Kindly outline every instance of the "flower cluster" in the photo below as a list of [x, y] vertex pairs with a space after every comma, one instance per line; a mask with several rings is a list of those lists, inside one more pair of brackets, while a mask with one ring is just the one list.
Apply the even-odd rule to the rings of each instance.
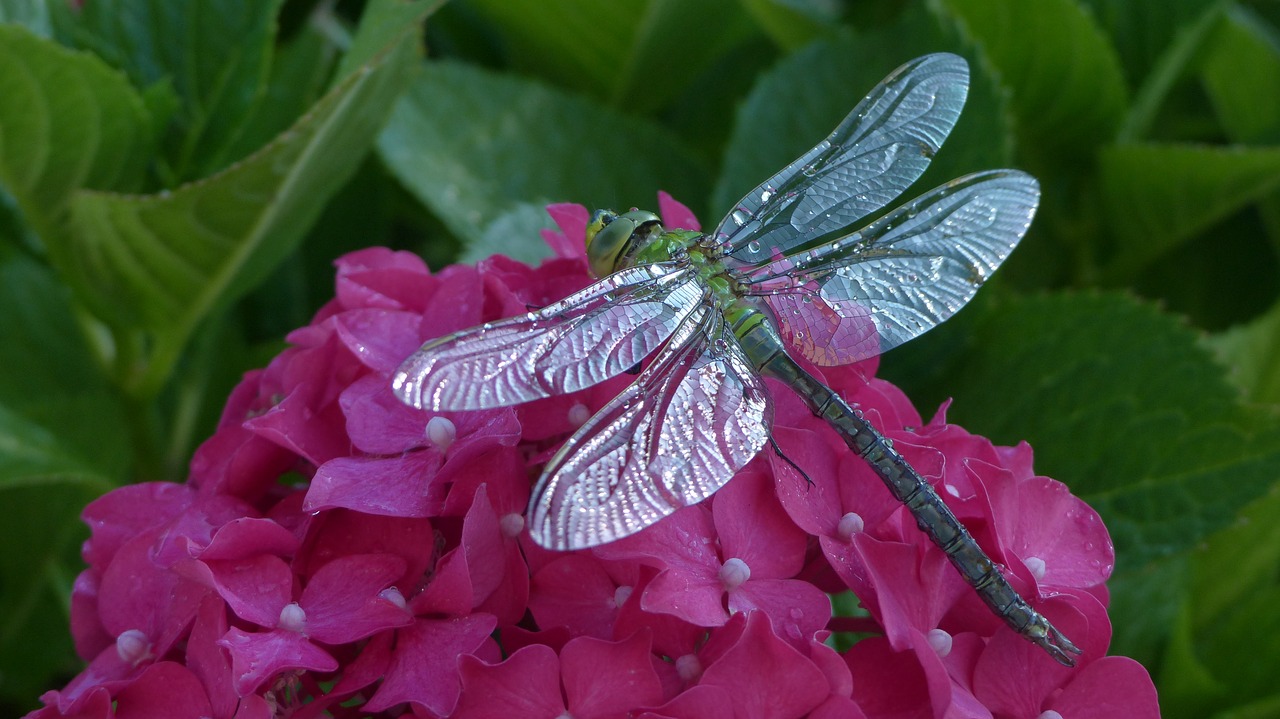
[[[1155, 691], [1145, 670], [1130, 659], [1105, 656], [1110, 637], [1104, 584], [1112, 565], [1111, 543], [1096, 513], [1054, 480], [1035, 475], [1029, 446], [999, 447], [946, 421], [945, 407], [926, 423], [897, 388], [873, 376], [874, 362], [822, 371], [827, 382], [864, 412], [935, 485], [1016, 587], [1085, 651], [1075, 669], [1063, 667], [995, 619], [862, 462], [786, 388], [777, 385], [774, 436], [789, 462], [764, 451], [717, 495], [627, 539], [588, 551], [554, 554], [530, 542], [522, 518], [532, 482], [555, 448], [630, 379], [626, 376], [581, 393], [496, 410], [434, 413], [409, 408], [392, 396], [388, 380], [401, 361], [427, 339], [553, 302], [590, 282], [582, 246], [587, 211], [568, 205], [549, 208], [564, 233], [546, 233], [556, 256], [534, 269], [502, 257], [432, 273], [415, 255], [378, 248], [339, 259], [335, 297], [268, 367], [248, 374], [230, 397], [218, 430], [197, 452], [186, 484], [151, 483], [119, 488], [91, 504], [83, 514], [92, 530], [73, 597], [72, 631], [87, 668], [31, 717], [451, 717], [1068, 717], [1156, 717]], [[688, 211], [664, 195], [660, 204], [667, 226], [697, 228]]]

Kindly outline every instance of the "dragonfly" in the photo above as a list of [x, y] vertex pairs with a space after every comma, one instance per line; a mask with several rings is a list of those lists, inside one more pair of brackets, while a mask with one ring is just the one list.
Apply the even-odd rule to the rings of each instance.
[[639, 372], [634, 382], [581, 426], [549, 461], [532, 494], [525, 521], [535, 543], [553, 550], [581, 550], [630, 535], [714, 494], [769, 441], [773, 405], [764, 377], [787, 384], [869, 465], [983, 600], [1007, 625], [1069, 667], [1080, 650], [1019, 594], [928, 483], [857, 410], [798, 363], [793, 353], [818, 366], [843, 365], [876, 356], [940, 324], [960, 309], [1010, 254], [1030, 226], [1040, 198], [1037, 180], [1018, 170], [985, 171], [958, 178], [877, 217], [878, 213], [919, 178], [957, 121], [969, 88], [968, 65], [957, 55], [942, 53], [917, 58], [892, 72], [862, 100], [826, 139], [746, 194], [710, 234], [664, 228], [656, 213], [595, 211], [586, 229], [587, 260], [597, 282], [555, 303], [513, 318], [466, 329], [426, 343], [400, 366], [391, 383], [398, 399], [421, 410], [452, 411], [494, 408], [580, 390], [625, 372]]

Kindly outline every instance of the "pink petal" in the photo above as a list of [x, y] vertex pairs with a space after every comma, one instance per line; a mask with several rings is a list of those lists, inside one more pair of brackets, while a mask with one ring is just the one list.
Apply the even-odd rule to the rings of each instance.
[[843, 512], [841, 508], [838, 475], [839, 455], [818, 433], [809, 429], [775, 426], [773, 435], [786, 456], [808, 475], [808, 479], [801, 475], [785, 460], [772, 453], [767, 453], [773, 468], [777, 497], [792, 521], [806, 532], [815, 535], [834, 535]]
[[563, 715], [565, 707], [560, 688], [560, 663], [552, 649], [541, 645], [531, 645], [514, 652], [507, 660], [495, 665], [490, 665], [472, 657], [463, 657], [460, 663], [462, 689], [455, 719], [510, 719], [514, 717], [555, 717]]
[[413, 620], [408, 611], [379, 594], [404, 572], [404, 561], [393, 555], [352, 555], [339, 558], [322, 567], [308, 582], [298, 602], [306, 613], [308, 634], [315, 640], [329, 644], [339, 644], [355, 641], [389, 628], [406, 625]]
[[617, 587], [597, 558], [586, 554], [572, 554], [562, 556], [542, 568], [533, 576], [529, 604], [529, 608], [540, 628], [566, 627], [575, 635], [584, 635], [605, 639], [612, 638], [614, 624], [618, 616]]
[[341, 678], [329, 693], [334, 696], [350, 696], [382, 679], [386, 674], [392, 659], [392, 653], [396, 638], [394, 631], [373, 635], [364, 645], [357, 656], [343, 667]]
[[318, 468], [308, 491], [304, 508], [311, 513], [336, 508], [344, 508], [366, 513], [386, 516], [416, 518], [436, 516], [443, 505], [445, 488], [435, 480], [441, 464], [439, 453], [431, 451], [413, 451], [390, 458], [342, 457], [327, 462]]
[[98, 700], [94, 696], [100, 692], [108, 696], [127, 685], [141, 670], [122, 659], [114, 642], [98, 655], [75, 677], [59, 692], [49, 692], [42, 696], [42, 700], [49, 706], [55, 705], [60, 713], [69, 714], [79, 711], [88, 711], [87, 707], [98, 707]]
[[866, 715], [862, 710], [851, 698], [843, 696], [831, 696], [808, 715], [808, 719], [866, 719]]
[[828, 683], [832, 694], [844, 697], [852, 696], [853, 679], [848, 666], [841, 655], [818, 638], [814, 638], [809, 644], [809, 657], [823, 673]]
[[397, 642], [386, 677], [377, 691], [362, 708], [367, 712], [379, 712], [404, 702], [410, 702], [438, 715], [447, 715], [454, 710], [461, 688], [458, 660], [463, 656], [476, 653], [497, 624], [491, 616], [472, 615], [464, 618], [442, 620], [420, 619], [408, 627], [397, 630]]
[[716, 536], [710, 510], [705, 504], [679, 509], [669, 517], [642, 531], [614, 542], [594, 548], [592, 552], [603, 559], [620, 560], [634, 560], [646, 565], [686, 572], [715, 574], [721, 562], [715, 543]]
[[423, 316], [417, 313], [377, 308], [347, 310], [335, 317], [335, 331], [341, 344], [365, 366], [384, 376], [390, 374], [421, 344], [418, 340], [418, 331]]
[[638, 719], [735, 719], [734, 706], [726, 690], [717, 686], [699, 685], [685, 690], [666, 703], [655, 709], [638, 714]]
[[775, 717], [800, 717], [823, 701], [830, 691], [823, 673], [805, 656], [775, 635], [765, 614], [753, 611], [747, 618], [745, 630], [737, 642], [705, 670], [699, 685], [717, 686], [725, 690], [737, 715], [767, 719]]
[[87, 505], [80, 516], [90, 529], [92, 536], [84, 545], [83, 556], [89, 565], [102, 571], [125, 542], [146, 530], [169, 522], [186, 510], [196, 499], [196, 494], [190, 487], [169, 482], [150, 482], [120, 487], [105, 494]]
[[762, 471], [750, 469], [738, 473], [732, 481], [711, 500], [716, 533], [720, 536], [721, 554], [724, 558], [737, 557], [750, 567], [752, 579], [775, 579], [792, 577], [804, 566], [808, 535], [790, 520], [777, 498], [771, 478]]
[[434, 534], [431, 522], [426, 519], [379, 516], [346, 510], [330, 510], [319, 515], [320, 523], [293, 561], [293, 572], [302, 576], [310, 576], [319, 568], [339, 557], [362, 554], [382, 554], [399, 556], [405, 563], [406, 567], [403, 575], [393, 583], [407, 587], [426, 572], [433, 560]]
[[226, 523], [217, 530], [207, 546], [198, 555], [201, 560], [206, 561], [229, 559], [233, 560], [267, 554], [290, 556], [298, 549], [299, 541], [291, 532], [270, 519], [243, 517]]
[[428, 614], [461, 617], [471, 613], [474, 593], [471, 581], [471, 572], [466, 560], [465, 548], [457, 546], [444, 555], [437, 563], [428, 585], [410, 601], [410, 609], [416, 615], [424, 615]]
[[261, 626], [270, 628], [277, 625], [282, 608], [292, 600], [293, 575], [288, 565], [279, 557], [272, 555], [260, 555], [244, 559], [201, 562], [208, 570], [208, 577], [212, 586], [238, 616]]
[[85, 570], [80, 573], [73, 583], [71, 598], [71, 618], [70, 627], [77, 655], [87, 661], [114, 642], [114, 637], [103, 628], [98, 611], [100, 578], [96, 572]]
[[1114, 549], [1108, 532], [1097, 512], [1071, 493], [1063, 483], [1044, 477], [1037, 477], [1018, 484], [1018, 501], [1020, 505], [1014, 548], [1021, 557], [1036, 556], [1045, 561], [1045, 574], [1040, 583], [1056, 587], [1091, 587], [1105, 582], [1114, 566]]
[[392, 394], [389, 380], [383, 374], [371, 374], [358, 380], [345, 389], [338, 400], [346, 419], [346, 430], [356, 448], [365, 453], [379, 455], [394, 455], [411, 449], [429, 447], [424, 431], [428, 418], [435, 415], [408, 406]]
[[[1077, 671], [1059, 664], [1038, 647], [1023, 639], [1011, 630], [1001, 630], [991, 638], [976, 663], [973, 673], [973, 692], [986, 706], [999, 713], [1036, 715], [1046, 708], [1046, 700], [1071, 679]], [[1073, 596], [1065, 593], [1038, 604], [1037, 608], [1062, 632], [1082, 649], [1084, 653], [1076, 660], [1082, 665], [1105, 654], [1109, 633], [1105, 612], [1086, 591]]]
[[1158, 719], [1160, 712], [1155, 688], [1146, 669], [1129, 657], [1102, 657], [1080, 670], [1062, 692], [1049, 700], [1045, 708], [1055, 710], [1064, 717], [1075, 719], [1107, 719], [1113, 717], [1125, 717], [1129, 719]]
[[570, 714], [583, 717], [606, 716], [625, 716], [630, 709], [654, 705], [662, 701], [661, 684], [651, 662], [650, 643], [647, 632], [642, 632], [620, 642], [609, 642], [587, 637], [580, 637], [569, 642], [561, 652], [561, 672]]
[[[253, 501], [277, 485], [278, 477], [296, 464], [298, 457], [288, 450], [255, 434], [241, 424], [245, 417], [241, 416], [233, 425], [223, 427], [197, 449], [190, 463], [189, 484], [207, 494], [214, 495], [231, 495]], [[249, 387], [255, 373], [250, 373], [235, 392], [240, 392], [240, 388], [257, 389]]]
[[216, 643], [228, 630], [226, 603], [216, 596], [208, 596], [201, 604], [186, 647], [186, 664], [200, 680], [212, 706], [211, 717], [229, 717], [234, 713], [238, 699], [233, 686], [230, 662], [226, 652]]
[[729, 607], [732, 612], [743, 612], [758, 609], [769, 616], [776, 632], [798, 649], [806, 649], [815, 633], [826, 626], [831, 616], [831, 603], [826, 594], [808, 582], [788, 579], [766, 579], [758, 580], [754, 578], [729, 593]]
[[570, 203], [560, 203], [546, 206], [546, 211], [560, 229], [559, 233], [549, 230], [543, 230], [542, 235], [557, 257], [572, 259], [584, 259], [586, 227], [590, 218], [590, 212], [582, 205]]
[[421, 295], [433, 285], [433, 279], [421, 257], [406, 251], [392, 251], [378, 246], [350, 253], [335, 261], [337, 267], [336, 298], [344, 308], [373, 307], [420, 309], [422, 305]]
[[297, 454], [317, 466], [329, 460], [350, 454], [350, 441], [344, 431], [345, 418], [336, 404], [321, 405], [318, 400], [326, 388], [324, 381], [310, 380], [303, 382], [266, 413], [245, 422], [245, 426], [257, 435]]
[[211, 707], [203, 686], [194, 674], [182, 665], [172, 662], [161, 662], [147, 668], [139, 677], [117, 694], [115, 716], [119, 719], [148, 719], [155, 717], [200, 719], [211, 716]]
[[97, 607], [102, 627], [113, 639], [128, 630], [140, 630], [153, 642], [153, 654], [161, 657], [181, 638], [194, 616], [202, 598], [210, 590], [152, 562], [155, 538], [149, 532], [136, 537], [117, 552], [102, 578], [99, 590]]
[[664, 191], [659, 191], [658, 195], [659, 213], [662, 218], [664, 226], [668, 229], [680, 229], [696, 231], [701, 231], [701, 225], [691, 210]]
[[716, 627], [724, 624], [729, 617], [724, 605], [725, 588], [715, 574], [670, 569], [662, 572], [647, 585], [641, 600], [641, 608], [648, 612], [668, 614], [701, 627]]
[[241, 697], [249, 695], [282, 672], [292, 670], [307, 670], [326, 673], [338, 670], [339, 664], [332, 656], [309, 642], [307, 638], [296, 632], [281, 630], [249, 634], [233, 626], [217, 644], [229, 650], [232, 661], [232, 672], [235, 689]]
[[867, 716], [913, 716], [941, 718], [950, 701], [951, 687], [945, 668], [923, 637], [919, 634], [919, 641], [911, 648], [904, 651], [895, 651], [885, 637], [870, 637], [859, 642], [845, 655], [854, 679], [853, 698]]
[[500, 623], [515, 623], [525, 615], [528, 593], [528, 569], [514, 539], [505, 536], [499, 519], [488, 499], [487, 486], [482, 484], [477, 490], [471, 507], [464, 521], [461, 542], [467, 556], [467, 564], [471, 575], [473, 607], [489, 606]]
[[958, 576], [943, 553], [896, 542], [883, 542], [865, 535], [854, 537], [854, 544], [867, 574], [869, 586], [853, 587], [855, 593], [867, 598], [866, 603], [884, 628], [895, 649], [906, 650], [917, 633], [924, 633], [935, 628], [950, 607], [963, 592], [973, 592]]
[[49, 691], [41, 695], [41, 700], [46, 706], [27, 715], [26, 719], [113, 719], [113, 701], [107, 688], [94, 687], [75, 702], [62, 703], [62, 696], [59, 692]]

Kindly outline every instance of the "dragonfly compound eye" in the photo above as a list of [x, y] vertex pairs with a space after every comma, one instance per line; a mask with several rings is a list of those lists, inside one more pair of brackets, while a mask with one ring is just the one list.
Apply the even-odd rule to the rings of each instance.
[[660, 227], [660, 218], [653, 212], [634, 210], [620, 215], [608, 210], [598, 210], [593, 215], [586, 232], [586, 247], [590, 268], [595, 276], [604, 277], [619, 269], [622, 262], [649, 234]]

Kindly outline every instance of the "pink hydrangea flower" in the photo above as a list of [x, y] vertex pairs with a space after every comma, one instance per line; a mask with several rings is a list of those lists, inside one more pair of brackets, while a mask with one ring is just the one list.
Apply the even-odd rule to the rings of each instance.
[[[999, 447], [946, 421], [945, 406], [926, 423], [901, 391], [875, 376], [876, 360], [822, 370], [820, 376], [863, 411], [935, 485], [1020, 591], [1085, 650], [1076, 668], [1064, 668], [995, 619], [869, 470], [785, 388], [777, 385], [774, 435], [793, 466], [767, 450], [713, 498], [613, 545], [562, 555], [529, 542], [521, 516], [540, 467], [573, 431], [631, 380], [627, 375], [580, 393], [497, 410], [435, 413], [410, 409], [392, 396], [388, 380], [401, 361], [429, 338], [550, 303], [591, 282], [582, 247], [588, 212], [578, 205], [548, 208], [561, 231], [544, 233], [555, 256], [535, 268], [501, 257], [431, 273], [415, 255], [373, 247], [338, 259], [335, 296], [265, 369], [248, 373], [228, 400], [218, 431], [198, 449], [186, 484], [151, 483], [116, 489], [84, 510], [92, 532], [72, 599], [72, 632], [87, 669], [61, 690], [48, 692], [33, 717], [451, 717], [563, 716], [591, 717], [1156, 717], [1155, 691], [1145, 670], [1130, 659], [1104, 656], [1110, 639], [1105, 584], [1115, 558], [1099, 516], [1058, 482], [1035, 474], [1029, 446]], [[698, 228], [688, 209], [663, 193], [658, 203], [668, 227]], [[832, 617], [831, 595], [855, 594], [865, 614]]]

